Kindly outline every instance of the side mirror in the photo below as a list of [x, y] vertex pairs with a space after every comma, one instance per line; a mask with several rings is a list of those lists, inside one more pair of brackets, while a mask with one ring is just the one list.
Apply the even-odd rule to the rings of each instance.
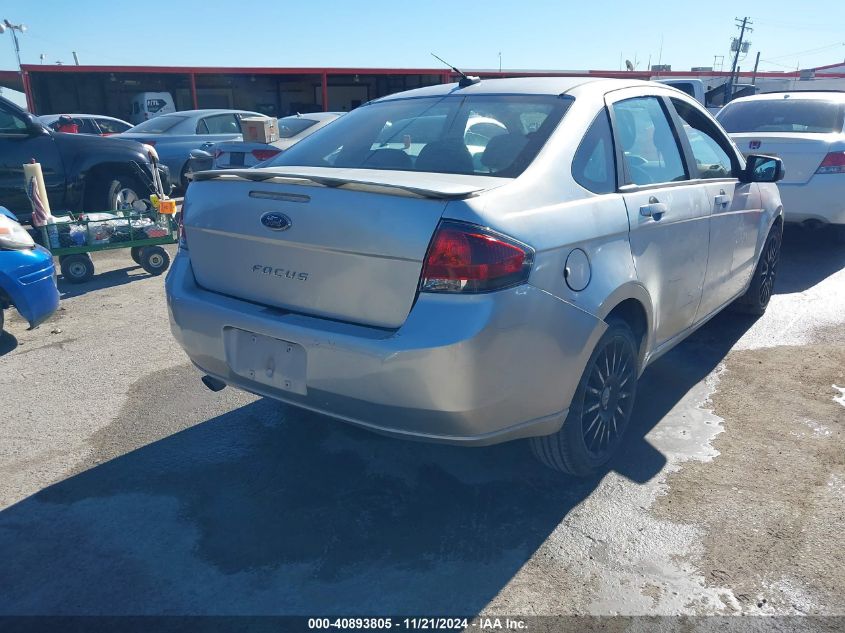
[[746, 166], [744, 171], [741, 176], [741, 182], [767, 182], [772, 183], [782, 180], [785, 174], [782, 160], [776, 157], [761, 155], [749, 155], [746, 160]]

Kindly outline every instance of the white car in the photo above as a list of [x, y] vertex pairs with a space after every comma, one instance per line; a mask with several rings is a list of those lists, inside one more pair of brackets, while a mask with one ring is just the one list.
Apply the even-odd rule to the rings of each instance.
[[720, 111], [717, 118], [744, 154], [762, 154], [780, 157], [784, 162], [785, 176], [779, 187], [785, 214], [785, 221], [813, 226], [830, 225], [840, 241], [845, 242], [845, 93], [816, 91], [810, 92], [792, 92], [763, 94], [737, 99], [731, 102]]
[[77, 126], [78, 133], [85, 134], [105, 136], [122, 133], [130, 129], [133, 126], [127, 122], [117, 118], [100, 115], [84, 114], [52, 114], [39, 116], [38, 118], [41, 123], [55, 131], [59, 131], [59, 118], [62, 116], [69, 116]]

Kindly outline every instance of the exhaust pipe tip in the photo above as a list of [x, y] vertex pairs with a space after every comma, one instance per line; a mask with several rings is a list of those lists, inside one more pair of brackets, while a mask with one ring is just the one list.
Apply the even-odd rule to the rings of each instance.
[[202, 383], [212, 392], [219, 392], [227, 386], [225, 382], [207, 375], [206, 375], [201, 378]]

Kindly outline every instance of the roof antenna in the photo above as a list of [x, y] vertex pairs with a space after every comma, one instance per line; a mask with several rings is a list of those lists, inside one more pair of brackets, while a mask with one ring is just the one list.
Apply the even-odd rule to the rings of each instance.
[[470, 76], [465, 73], [454, 66], [453, 66], [432, 52], [432, 56], [450, 68], [450, 69], [461, 77], [458, 83], [459, 87], [467, 87], [480, 82], [480, 77], [476, 76]]

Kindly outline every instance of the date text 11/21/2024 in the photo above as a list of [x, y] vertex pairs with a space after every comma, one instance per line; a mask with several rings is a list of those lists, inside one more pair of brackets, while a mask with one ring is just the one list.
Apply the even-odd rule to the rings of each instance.
[[308, 628], [312, 630], [348, 629], [353, 630], [386, 630], [395, 629], [418, 630], [433, 630], [437, 631], [454, 630], [464, 631], [468, 629], [476, 628], [480, 630], [526, 630], [528, 624], [524, 620], [518, 619], [494, 617], [482, 617], [474, 619], [466, 618], [431, 617], [397, 618], [380, 618], [308, 618]]

